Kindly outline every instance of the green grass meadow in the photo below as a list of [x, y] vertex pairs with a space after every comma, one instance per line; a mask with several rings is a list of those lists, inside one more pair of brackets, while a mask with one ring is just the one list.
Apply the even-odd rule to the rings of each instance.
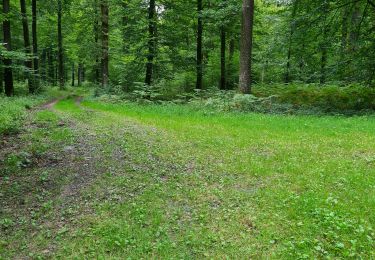
[[[99, 174], [82, 188], [77, 199], [67, 210], [72, 218], [60, 217], [59, 199], [47, 198], [32, 225], [8, 216], [0, 219], [4, 235], [0, 236], [0, 257], [6, 259], [21, 256], [44, 259], [54, 258], [63, 259], [249, 259], [309, 259], [336, 258], [370, 259], [375, 257], [375, 116], [331, 116], [274, 115], [253, 113], [219, 112], [187, 105], [141, 105], [129, 102], [121, 103], [105, 103], [89, 97], [79, 103], [73, 96], [59, 101], [52, 110], [35, 112], [32, 116], [39, 128], [32, 129], [22, 140], [28, 144], [29, 154], [39, 151], [37, 156], [42, 157], [52, 149], [58, 156], [60, 147], [69, 148], [77, 140], [85, 140], [84, 149], [89, 149], [90, 157], [76, 160], [96, 160]], [[37, 175], [41, 182], [56, 175], [56, 193], [70, 180], [52, 168]], [[18, 169], [12, 166], [3, 180], [10, 182], [11, 175], [38, 174], [37, 168], [31, 172], [26, 168]], [[22, 194], [22, 188], [15, 192], [10, 185], [4, 194]], [[58, 215], [58, 227], [51, 227], [52, 219]], [[6, 226], [7, 222], [14, 223], [13, 230]]]
[[[99, 257], [159, 258], [275, 258], [374, 257], [375, 188], [375, 149], [375, 117], [342, 117], [280, 116], [260, 114], [222, 113], [196, 111], [188, 106], [169, 105], [165, 106], [152, 105], [142, 106], [130, 103], [125, 105], [107, 104], [87, 100], [82, 106], [98, 113], [89, 120], [94, 128], [114, 137], [124, 150], [131, 155], [130, 165], [139, 165], [134, 169], [126, 169], [135, 177], [111, 175], [100, 182], [101, 187], [113, 185], [113, 189], [140, 190], [121, 203], [114, 202], [99, 203], [90, 225], [77, 230], [74, 239], [67, 240], [62, 255], [78, 257], [88, 254]], [[81, 111], [68, 100], [59, 104], [57, 108], [79, 117]], [[124, 134], [122, 130], [130, 125], [138, 126]]]

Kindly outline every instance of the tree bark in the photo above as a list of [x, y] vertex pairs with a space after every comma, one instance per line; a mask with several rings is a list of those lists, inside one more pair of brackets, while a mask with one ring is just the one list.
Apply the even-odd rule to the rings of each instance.
[[221, 70], [220, 85], [220, 89], [222, 90], [226, 90], [226, 32], [224, 26], [221, 26], [220, 33], [221, 31], [221, 37], [220, 35], [221, 43]]
[[290, 29], [288, 47], [287, 62], [286, 66], [285, 83], [289, 83], [290, 81], [291, 60], [292, 52], [292, 46], [293, 36], [295, 32], [295, 16], [296, 16], [298, 0], [294, 0], [293, 7], [292, 16], [292, 20], [290, 25]]
[[75, 65], [73, 61], [72, 68], [72, 76], [71, 80], [72, 78], [71, 85], [73, 88], [75, 85]]
[[81, 86], [82, 80], [82, 66], [80, 62], [78, 65], [77, 77], [78, 81], [78, 86]]
[[196, 74], [196, 89], [202, 89], [203, 87], [203, 36], [203, 20], [202, 16], [203, 6], [203, 0], [197, 0], [198, 23], [197, 28], [197, 52], [196, 56], [197, 60], [196, 69], [197, 70]]
[[4, 72], [2, 68], [3, 68], [3, 60], [0, 56], [0, 69], [1, 67], [0, 72], [0, 96], [4, 91], [4, 83], [3, 85], [4, 79], [3, 79], [4, 77]]
[[48, 52], [47, 50], [48, 66], [48, 78], [49, 82], [55, 85], [55, 75], [54, 60], [54, 56], [52, 51], [52, 47], [49, 47]]
[[94, 79], [95, 83], [100, 84], [101, 80], [100, 78], [101, 72], [101, 64], [100, 59], [101, 61], [100, 55], [101, 57], [101, 51], [99, 53], [99, 48], [101, 49], [101, 47], [99, 47], [99, 43], [100, 27], [99, 21], [98, 6], [98, 1], [96, 0], [94, 2], [94, 18], [95, 16], [94, 23], [94, 36], [95, 46], [97, 51], [95, 53], [96, 58], [95, 60], [94, 75]]
[[[4, 44], [7, 51], [11, 51], [12, 50], [11, 41], [11, 26], [10, 22], [9, 17], [7, 17], [10, 11], [10, 5], [9, 0], [3, 0], [3, 13], [5, 17], [5, 19], [3, 22], [3, 30]], [[3, 59], [4, 69], [4, 75], [5, 93], [8, 97], [13, 96], [14, 92], [13, 80], [12, 61], [13, 60], [9, 58], [5, 58]]]
[[240, 91], [244, 94], [251, 94], [252, 77], [251, 73], [252, 61], [253, 33], [254, 17], [254, 0], [243, 0], [242, 9], [242, 26], [240, 54], [240, 70], [239, 85]]
[[235, 40], [233, 36], [233, 34], [230, 38], [229, 45], [228, 63], [227, 70], [227, 88], [228, 88], [232, 89], [235, 83], [235, 79], [233, 79], [233, 75], [234, 69], [233, 64], [233, 60], [235, 49]]
[[62, 26], [62, 0], [58, 0], [58, 73], [59, 85], [62, 90], [65, 86], [64, 67], [64, 60], [63, 45]]
[[106, 0], [101, 0], [101, 7], [102, 35], [102, 59], [101, 63], [102, 71], [102, 86], [103, 88], [107, 88], [109, 83], [109, 16], [108, 1]]
[[22, 19], [23, 33], [24, 43], [26, 58], [25, 64], [28, 83], [29, 93], [34, 94], [35, 92], [35, 88], [33, 83], [33, 79], [32, 75], [33, 67], [31, 55], [31, 48], [29, 32], [28, 22], [26, 5], [25, 0], [20, 0], [20, 6]]
[[151, 85], [152, 81], [153, 71], [153, 66], [156, 48], [155, 44], [156, 18], [156, 9], [155, 0], [150, 0], [148, 14], [148, 24], [149, 22], [148, 29], [149, 36], [148, 43], [148, 51], [146, 69], [146, 73], [145, 84], [147, 85]]
[[328, 47], [327, 40], [329, 29], [327, 23], [328, 9], [329, 7], [328, 0], [325, 0], [324, 2], [323, 13], [324, 11], [323, 32], [323, 37], [321, 45], [321, 61], [320, 84], [325, 84], [326, 82], [326, 69], [328, 57]]
[[33, 57], [34, 85], [35, 90], [38, 90], [39, 86], [39, 63], [38, 50], [37, 31], [37, 0], [32, 0], [32, 35]]

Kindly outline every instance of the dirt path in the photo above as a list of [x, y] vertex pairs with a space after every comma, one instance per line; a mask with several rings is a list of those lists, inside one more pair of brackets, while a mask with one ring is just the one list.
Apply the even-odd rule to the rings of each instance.
[[[0, 225], [0, 242], [5, 241], [5, 251], [9, 250], [7, 256], [20, 259], [26, 257], [28, 251], [47, 257], [52, 255], [58, 243], [56, 239], [60, 236], [62, 231], [71, 229], [74, 225], [75, 220], [81, 216], [91, 213], [95, 198], [89, 201], [84, 198], [84, 191], [92, 185], [98, 177], [107, 172], [111, 165], [110, 161], [125, 157], [121, 149], [116, 149], [116, 145], [112, 142], [113, 152], [109, 153], [103, 153], [104, 147], [101, 139], [91, 127], [82, 121], [78, 121], [63, 113], [56, 111], [53, 107], [63, 98], [59, 98], [50, 101], [36, 110], [31, 111], [25, 123], [25, 128], [19, 135], [8, 137], [7, 141], [0, 154], [0, 218], [5, 224]], [[38, 122], [38, 114], [44, 114], [51, 116], [58, 115], [57, 123], [43, 122]], [[50, 237], [46, 246], [44, 237], [38, 242], [32, 238], [46, 232]], [[75, 104], [80, 107], [81, 97], [76, 97]], [[40, 153], [34, 150], [36, 145], [45, 151]], [[15, 163], [11, 165], [6, 161], [14, 157]], [[54, 140], [54, 135], [61, 135], [58, 141]], [[116, 167], [122, 167], [120, 162]], [[0, 259], [2, 254], [0, 245]], [[16, 234], [22, 234], [21, 238]], [[14, 184], [18, 185], [15, 190]]]

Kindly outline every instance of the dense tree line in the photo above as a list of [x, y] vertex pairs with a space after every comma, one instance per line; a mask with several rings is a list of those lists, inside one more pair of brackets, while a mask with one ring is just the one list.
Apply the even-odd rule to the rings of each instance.
[[152, 85], [162, 85], [173, 93], [214, 87], [224, 90], [238, 88], [244, 93], [251, 93], [251, 83], [294, 82], [327, 84], [325, 83], [343, 84], [355, 83], [373, 85], [375, 74], [375, 0], [196, 0], [192, 1], [170, 0], [2, 0], [2, 33], [0, 91], [9, 96], [13, 95], [15, 83], [27, 82], [29, 93], [36, 93], [42, 85], [59, 85], [62, 89], [70, 79], [72, 87], [85, 81], [94, 82], [106, 89], [114, 88], [129, 92], [139, 84]]

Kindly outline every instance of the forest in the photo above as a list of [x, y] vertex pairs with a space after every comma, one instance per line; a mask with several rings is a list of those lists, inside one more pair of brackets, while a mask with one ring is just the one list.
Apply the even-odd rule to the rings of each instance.
[[331, 259], [373, 259], [375, 255], [375, 0], [42, 0], [2, 0], [0, 26], [0, 259]]

